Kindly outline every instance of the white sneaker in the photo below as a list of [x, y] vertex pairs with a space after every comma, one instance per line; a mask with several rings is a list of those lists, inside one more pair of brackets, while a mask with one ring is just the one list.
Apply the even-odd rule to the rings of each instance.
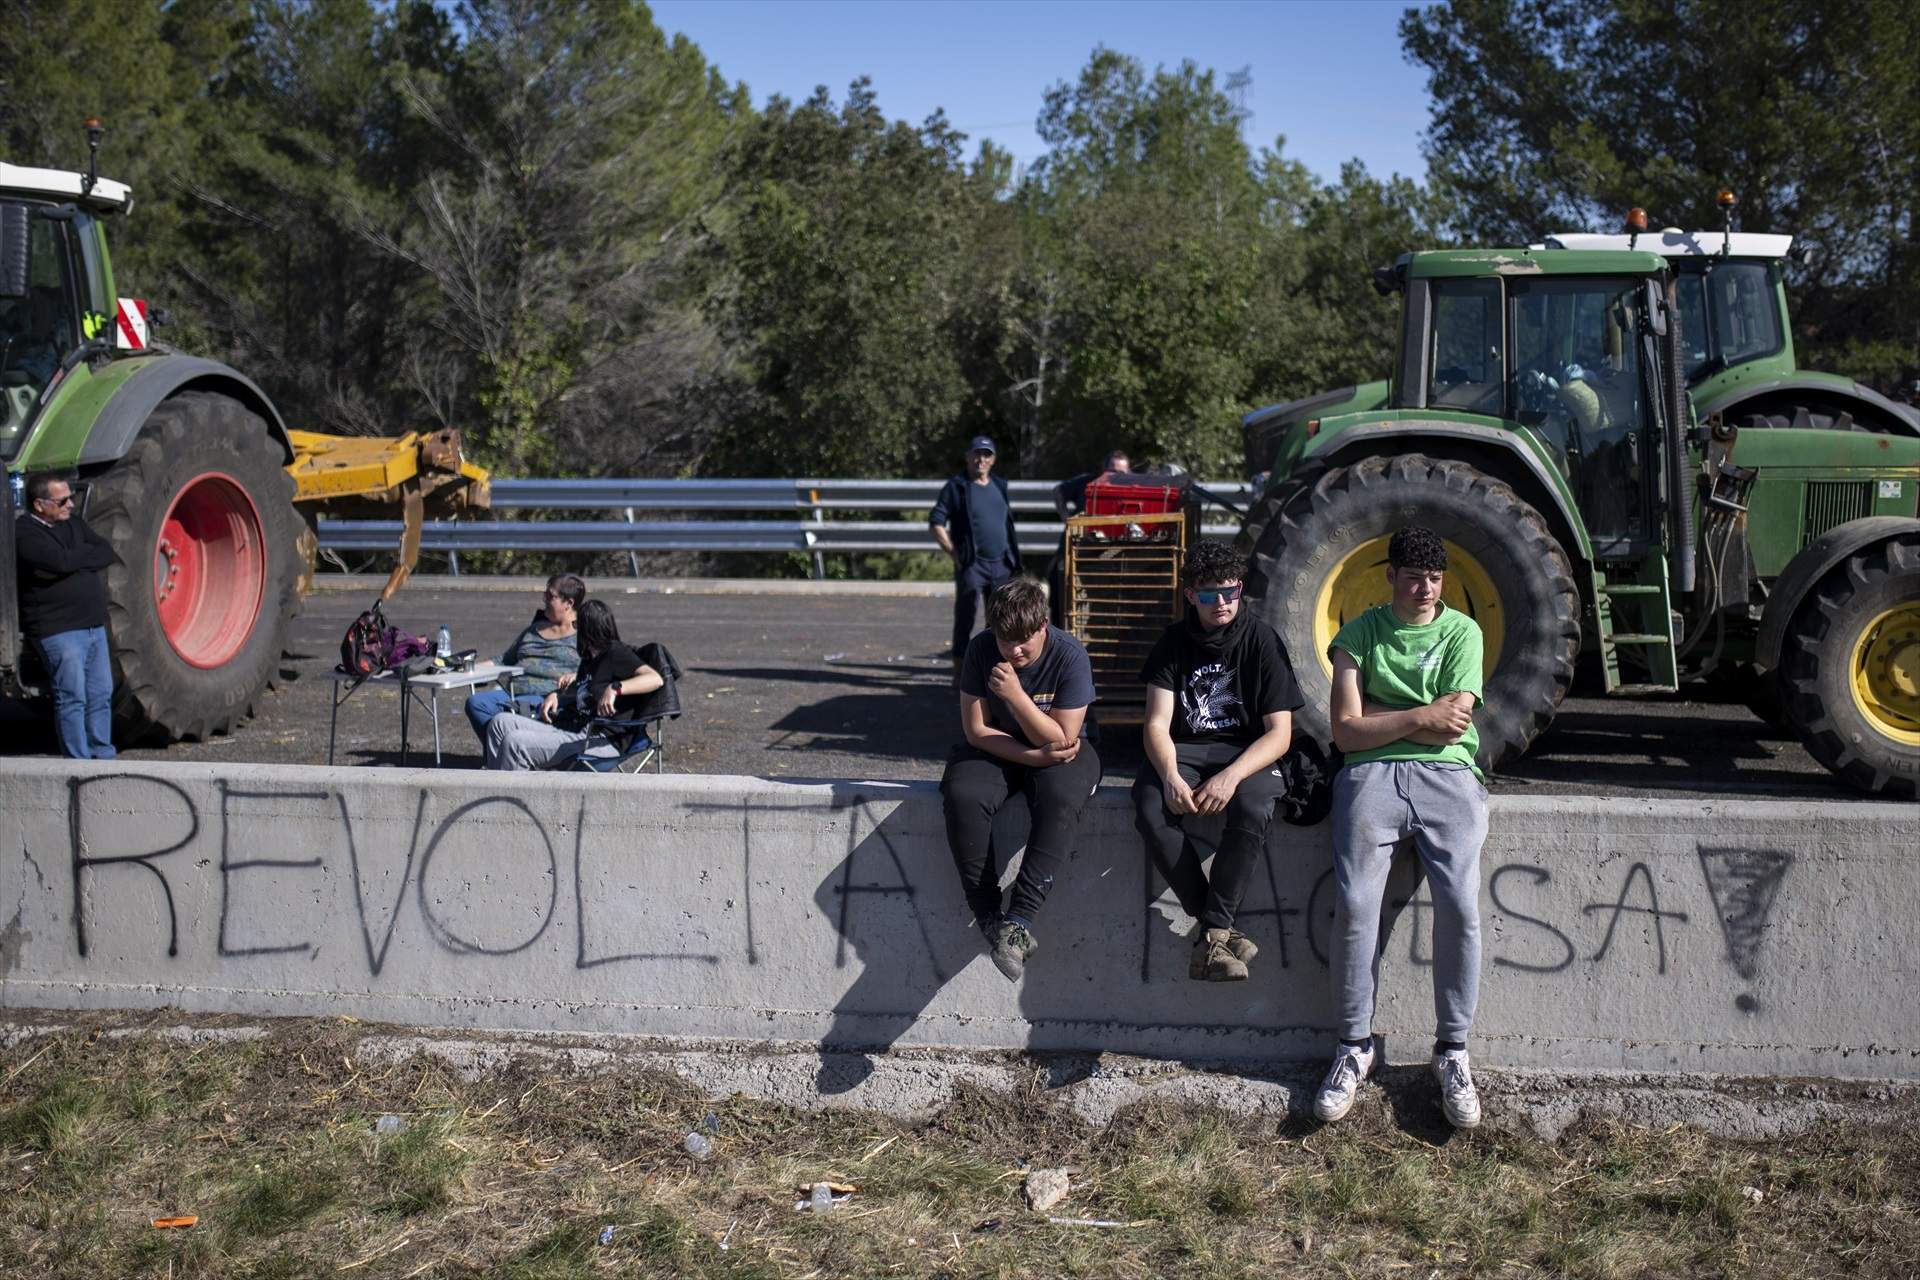
[[1348, 1045], [1341, 1045], [1330, 1069], [1315, 1097], [1313, 1109], [1315, 1117], [1324, 1123], [1336, 1121], [1347, 1115], [1353, 1105], [1360, 1085], [1373, 1072], [1375, 1052], [1371, 1042], [1365, 1050]]
[[1452, 1050], [1432, 1057], [1432, 1070], [1439, 1084], [1443, 1110], [1449, 1122], [1457, 1129], [1472, 1129], [1481, 1121], [1480, 1101], [1470, 1073], [1469, 1059], [1466, 1050]]

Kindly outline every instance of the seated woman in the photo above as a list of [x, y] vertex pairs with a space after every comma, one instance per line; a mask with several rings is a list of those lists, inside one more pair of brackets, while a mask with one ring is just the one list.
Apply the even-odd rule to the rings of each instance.
[[594, 720], [621, 720], [636, 711], [647, 695], [663, 687], [665, 679], [620, 640], [615, 620], [605, 602], [593, 598], [580, 606], [577, 628], [579, 664], [577, 673], [559, 677], [558, 688], [543, 699], [536, 719], [513, 715], [497, 715], [489, 724], [483, 739], [485, 766], [499, 771], [532, 770], [564, 767], [579, 756], [613, 756], [619, 751], [607, 735], [589, 728]]
[[511, 697], [505, 688], [495, 687], [476, 692], [466, 700], [465, 710], [477, 737], [484, 743], [488, 725], [497, 716], [512, 709], [524, 716], [534, 716], [542, 700], [578, 669], [579, 655], [576, 643], [577, 613], [587, 592], [583, 580], [572, 574], [556, 574], [547, 581], [542, 608], [501, 655], [501, 664], [525, 668], [523, 674], [513, 679], [514, 691]]

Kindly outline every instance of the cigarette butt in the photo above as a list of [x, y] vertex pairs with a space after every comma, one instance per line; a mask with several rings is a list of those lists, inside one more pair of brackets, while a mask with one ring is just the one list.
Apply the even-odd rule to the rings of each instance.
[[197, 1215], [178, 1215], [180, 1216], [159, 1217], [151, 1220], [152, 1227], [157, 1229], [188, 1228], [195, 1226], [198, 1221]]

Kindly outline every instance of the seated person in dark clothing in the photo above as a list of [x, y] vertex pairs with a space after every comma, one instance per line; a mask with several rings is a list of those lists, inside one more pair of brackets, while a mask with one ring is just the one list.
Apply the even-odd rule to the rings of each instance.
[[[1235, 928], [1235, 915], [1262, 850], [1275, 806], [1286, 790], [1278, 763], [1291, 744], [1291, 713], [1303, 704], [1285, 648], [1271, 627], [1244, 610], [1241, 597], [1246, 560], [1223, 541], [1202, 540], [1188, 553], [1183, 568], [1188, 616], [1167, 629], [1147, 658], [1141, 677], [1148, 688], [1142, 739], [1145, 757], [1132, 789], [1137, 824], [1150, 853], [1186, 913], [1201, 922], [1189, 968], [1190, 979], [1214, 981], [1244, 980], [1258, 948]], [[1222, 814], [1227, 818], [1208, 878], [1196, 847], [1181, 829], [1185, 816]]]
[[[1022, 977], [1027, 957], [1037, 949], [1031, 925], [1074, 845], [1079, 819], [1101, 775], [1099, 759], [1088, 739], [1088, 710], [1095, 697], [1090, 660], [1078, 640], [1048, 622], [1044, 589], [1035, 579], [1013, 578], [989, 596], [986, 611], [989, 629], [973, 637], [966, 648], [959, 679], [961, 720], [965, 741], [953, 748], [941, 784], [948, 840], [975, 923], [989, 940], [993, 962], [1011, 982]], [[1032, 828], [1007, 911], [1001, 912], [1001, 893], [991, 848], [991, 830], [996, 813], [1015, 792], [1027, 798]]]
[[582, 603], [576, 632], [580, 657], [577, 672], [561, 676], [556, 691], [545, 695], [536, 718], [502, 714], [491, 719], [483, 739], [485, 766], [499, 771], [532, 770], [563, 767], [577, 756], [614, 756], [620, 752], [609, 734], [589, 722], [630, 718], [640, 707], [647, 695], [663, 687], [664, 677], [622, 642], [609, 607], [597, 598]]
[[488, 688], [470, 695], [464, 708], [477, 736], [484, 740], [487, 727], [494, 717], [510, 710], [532, 717], [547, 694], [556, 690], [562, 677], [570, 678], [579, 665], [576, 631], [578, 610], [586, 595], [585, 583], [573, 574], [556, 574], [547, 581], [541, 608], [500, 657], [502, 665], [523, 667], [523, 674], [514, 678], [512, 695], [503, 687]]

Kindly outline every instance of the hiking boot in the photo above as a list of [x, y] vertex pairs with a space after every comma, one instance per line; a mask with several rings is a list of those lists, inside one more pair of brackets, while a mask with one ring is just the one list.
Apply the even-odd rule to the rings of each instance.
[[1233, 953], [1230, 943], [1231, 930], [1207, 928], [1195, 942], [1189, 968], [1189, 978], [1216, 982], [1245, 980], [1248, 976], [1247, 965]]
[[1481, 1122], [1481, 1107], [1477, 1091], [1471, 1077], [1468, 1055], [1464, 1049], [1435, 1054], [1432, 1060], [1432, 1070], [1439, 1085], [1443, 1110], [1450, 1124], [1459, 1129], [1472, 1129]]
[[1314, 1099], [1313, 1110], [1315, 1117], [1323, 1122], [1332, 1122], [1344, 1118], [1351, 1109], [1360, 1086], [1371, 1073], [1375, 1062], [1375, 1053], [1371, 1040], [1365, 1049], [1349, 1045], [1341, 1045], [1330, 1069]]
[[[1207, 969], [1208, 944], [1206, 935], [1208, 931], [1203, 927], [1193, 934], [1194, 946], [1190, 956], [1189, 979], [1197, 981], [1208, 980]], [[1243, 967], [1250, 963], [1259, 953], [1257, 945], [1236, 929], [1229, 929], [1226, 946], [1228, 951]]]
[[1026, 960], [1039, 946], [1028, 928], [1018, 921], [1003, 917], [996, 922], [992, 935], [990, 957], [993, 963], [1009, 981], [1019, 981], [1023, 975]]

